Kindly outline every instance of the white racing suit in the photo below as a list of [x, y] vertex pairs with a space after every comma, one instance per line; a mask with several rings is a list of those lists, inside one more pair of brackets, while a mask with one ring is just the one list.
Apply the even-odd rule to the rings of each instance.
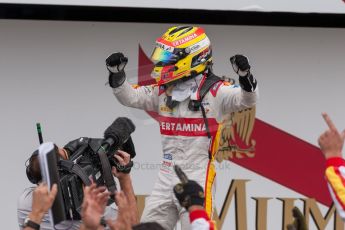
[[[186, 174], [190, 180], [194, 180], [200, 184], [204, 189], [205, 193], [205, 209], [209, 216], [211, 216], [213, 207], [214, 196], [213, 187], [216, 173], [213, 161], [213, 156], [209, 158], [209, 147], [213, 149], [216, 148], [218, 127], [223, 118], [233, 112], [254, 106], [257, 100], [257, 88], [252, 92], [246, 92], [238, 86], [231, 85], [226, 82], [221, 81], [214, 84], [202, 100], [202, 103], [205, 109], [213, 145], [211, 145], [208, 138], [204, 120], [201, 110], [197, 111], [191, 111], [188, 107], [190, 99], [187, 99], [181, 102], [171, 110], [166, 106], [167, 96], [163, 86], [152, 85], [132, 87], [126, 80], [123, 85], [113, 89], [113, 93], [120, 103], [126, 106], [144, 110], [158, 112], [163, 152], [162, 166], [153, 190], [147, 201], [141, 220], [143, 222], [155, 221], [162, 225], [165, 229], [173, 229], [180, 217], [182, 225], [182, 229], [190, 229], [188, 213], [185, 209], [180, 206], [173, 192], [173, 186], [180, 182], [173, 169], [173, 165], [179, 165]], [[206, 80], [204, 75], [201, 83]]]

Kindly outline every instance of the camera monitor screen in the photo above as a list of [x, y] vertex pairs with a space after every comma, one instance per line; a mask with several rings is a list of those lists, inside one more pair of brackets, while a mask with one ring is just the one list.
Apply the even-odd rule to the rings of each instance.
[[60, 178], [59, 177], [57, 165], [57, 149], [53, 142], [47, 142], [49, 143], [44, 143], [40, 145], [39, 150], [39, 159], [42, 177], [43, 181], [47, 184], [50, 189], [54, 183], [58, 185], [58, 192], [55, 199], [54, 203], [49, 211], [49, 215], [51, 218], [51, 222], [54, 226], [65, 220], [65, 216], [64, 203], [62, 195], [62, 191], [59, 185]]

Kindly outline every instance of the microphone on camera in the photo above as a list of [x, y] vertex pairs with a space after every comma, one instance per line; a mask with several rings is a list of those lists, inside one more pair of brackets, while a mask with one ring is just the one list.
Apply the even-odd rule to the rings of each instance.
[[111, 166], [107, 154], [110, 148], [115, 146], [117, 148], [124, 144], [130, 137], [130, 135], [135, 129], [134, 125], [130, 119], [123, 117], [119, 117], [105, 130], [104, 135], [104, 140], [101, 145], [97, 152], [101, 163], [103, 175], [104, 183], [105, 181], [106, 186], [113, 195], [117, 189], [116, 183], [115, 182], [111, 170]]
[[135, 131], [135, 126], [131, 120], [125, 117], [119, 117], [105, 130], [104, 135], [104, 140], [101, 145], [104, 150], [106, 151], [112, 146], [120, 147], [121, 146], [129, 139], [131, 134]]

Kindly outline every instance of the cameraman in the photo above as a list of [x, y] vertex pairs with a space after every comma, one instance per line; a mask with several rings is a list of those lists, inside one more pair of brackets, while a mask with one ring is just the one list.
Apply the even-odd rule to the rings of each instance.
[[[33, 198], [35, 189], [39, 187], [42, 181], [42, 177], [41, 174], [39, 161], [38, 156], [38, 149], [31, 154], [33, 155], [28, 159], [26, 167], [26, 173], [29, 181], [36, 185], [26, 188], [20, 196], [17, 203], [17, 211], [18, 223], [21, 229], [23, 229], [25, 221], [29, 216], [30, 220], [30, 212], [33, 211], [32, 208]], [[50, 221], [50, 217], [47, 212], [42, 218], [40, 225], [40, 229], [47, 230], [53, 230], [52, 224]], [[80, 221], [66, 221], [60, 225], [61, 228], [75, 230], [79, 229]], [[65, 159], [67, 158], [65, 150], [59, 148], [58, 154], [60, 158]]]
[[[113, 169], [114, 176], [118, 177], [120, 185], [123, 191], [126, 195], [131, 207], [132, 212], [131, 219], [133, 223], [137, 223], [138, 217], [138, 212], [135, 203], [135, 198], [130, 176], [129, 174], [130, 168], [126, 167], [130, 161], [130, 154], [123, 151], [119, 151], [114, 154], [114, 156], [118, 161], [120, 168], [125, 169], [125, 172], [117, 172], [120, 170]], [[33, 192], [37, 186], [26, 188], [19, 198], [17, 208], [18, 222], [21, 230], [23, 228], [25, 219], [29, 217], [29, 213], [33, 210], [32, 209]], [[28, 164], [26, 170], [29, 181], [34, 184], [39, 185], [42, 179], [40, 169], [38, 158], [38, 151], [36, 150], [29, 159]], [[81, 138], [70, 142], [63, 149], [59, 149], [58, 154], [62, 159], [68, 159], [68, 157], [72, 156], [74, 152], [77, 148]], [[115, 219], [117, 215], [117, 208], [114, 203], [107, 207], [104, 214], [104, 219]], [[79, 219], [74, 221], [66, 221], [60, 224], [59, 223], [59, 228], [66, 229], [79, 229], [81, 222]], [[41, 227], [40, 229], [47, 230], [54, 230], [48, 214], [47, 212], [42, 218]]]

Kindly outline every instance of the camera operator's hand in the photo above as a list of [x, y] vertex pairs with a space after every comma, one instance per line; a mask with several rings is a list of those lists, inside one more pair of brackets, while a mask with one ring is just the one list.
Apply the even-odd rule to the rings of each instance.
[[112, 88], [116, 88], [122, 85], [126, 78], [125, 74], [124, 69], [128, 61], [128, 58], [123, 55], [122, 53], [118, 52], [110, 55], [106, 60], [106, 64], [107, 68], [109, 71], [109, 84]]
[[55, 183], [52, 187], [50, 192], [48, 188], [48, 187], [45, 183], [41, 183], [35, 189], [33, 193], [32, 204], [32, 210], [30, 214], [29, 215], [29, 219], [34, 222], [38, 224], [40, 224], [42, 219], [44, 215], [51, 207], [52, 206], [56, 196], [57, 192], [57, 186]]
[[106, 187], [96, 187], [96, 184], [93, 183], [91, 186], [88, 186], [84, 188], [84, 197], [83, 201], [81, 214], [82, 216], [82, 228], [80, 229], [87, 230], [95, 230], [100, 226], [101, 218], [105, 210], [110, 193], [106, 189]]
[[132, 229], [131, 226], [131, 213], [132, 213], [130, 209], [131, 209], [127, 199], [124, 193], [122, 192], [117, 192], [115, 196], [117, 207], [118, 205], [118, 216], [116, 220], [115, 221], [109, 220], [108, 219], [107, 223], [111, 230], [128, 230]]
[[174, 193], [179, 202], [181, 206], [186, 208], [189, 212], [190, 211], [189, 209], [193, 206], [199, 206], [203, 207], [205, 198], [203, 189], [197, 182], [192, 180], [187, 180], [189, 181], [185, 184], [180, 183], [174, 186]]
[[129, 220], [132, 226], [139, 223], [139, 217], [136, 200], [132, 184], [131, 179], [129, 172], [133, 164], [129, 153], [119, 150], [118, 149], [117, 155], [116, 153], [114, 157], [117, 159], [119, 167], [120, 166], [126, 166], [123, 168], [129, 167], [129, 170], [125, 170], [125, 172], [122, 171], [115, 167], [112, 168], [112, 172], [115, 177], [117, 177], [120, 183], [121, 190], [122, 190], [127, 198], [128, 207], [130, 212], [130, 216]]
[[114, 155], [115, 160], [116, 158], [115, 167], [113, 167], [112, 171], [115, 177], [119, 178], [120, 180], [124, 175], [122, 174], [129, 174], [133, 165], [133, 161], [131, 161], [130, 154], [124, 151], [120, 150], [118, 150]]

